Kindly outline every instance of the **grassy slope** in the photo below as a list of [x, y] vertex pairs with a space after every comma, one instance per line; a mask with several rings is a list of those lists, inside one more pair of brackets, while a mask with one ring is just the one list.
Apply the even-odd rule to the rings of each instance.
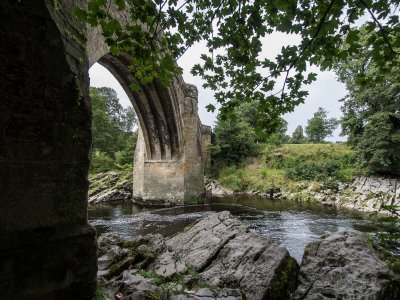
[[265, 191], [275, 187], [294, 192], [301, 190], [308, 186], [313, 182], [317, 182], [326, 185], [335, 184], [340, 181], [350, 181], [362, 171], [356, 167], [356, 159], [354, 154], [350, 147], [342, 143], [340, 144], [287, 144], [277, 147], [269, 145], [259, 145], [259, 155], [248, 159], [239, 166], [231, 166], [223, 168], [219, 173], [218, 180], [223, 186], [239, 191], [244, 191], [248, 190], [257, 191]]

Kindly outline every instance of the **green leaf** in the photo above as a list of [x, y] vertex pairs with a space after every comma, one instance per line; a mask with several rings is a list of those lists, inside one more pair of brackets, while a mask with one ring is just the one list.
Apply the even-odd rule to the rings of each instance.
[[207, 104], [209, 105], [206, 105], [206, 108], [208, 112], [214, 112], [216, 108], [215, 107], [215, 106], [211, 104]]

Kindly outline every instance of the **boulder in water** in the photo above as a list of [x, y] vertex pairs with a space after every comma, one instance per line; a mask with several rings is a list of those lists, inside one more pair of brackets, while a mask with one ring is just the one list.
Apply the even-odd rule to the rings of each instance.
[[391, 289], [391, 272], [384, 262], [381, 261], [376, 253], [367, 242], [367, 238], [365, 234], [355, 231], [348, 231], [344, 232], [336, 233], [312, 242], [306, 247], [300, 269], [299, 278], [299, 286], [292, 298], [296, 299], [400, 299], [393, 295], [396, 289]]

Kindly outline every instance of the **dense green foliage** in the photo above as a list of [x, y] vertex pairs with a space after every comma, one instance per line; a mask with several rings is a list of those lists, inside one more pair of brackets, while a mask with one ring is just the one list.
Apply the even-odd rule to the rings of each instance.
[[266, 143], [278, 146], [284, 143], [288, 142], [290, 137], [286, 135], [287, 129], [287, 121], [281, 118], [277, 118], [276, 121], [279, 123], [275, 126], [274, 131], [270, 131], [270, 134], [267, 136]]
[[226, 118], [220, 114], [218, 115], [216, 125], [214, 130], [215, 136], [211, 150], [214, 166], [212, 173], [217, 172], [221, 166], [240, 163], [244, 159], [257, 153], [257, 144], [263, 142], [274, 145], [280, 145], [288, 141], [289, 137], [286, 135], [287, 129], [287, 122], [281, 117], [272, 120], [271, 124], [268, 123], [269, 119], [254, 119], [255, 114], [254, 111], [257, 110], [257, 103], [253, 102], [244, 104], [236, 108], [230, 114], [230, 118]]
[[255, 153], [255, 143], [256, 135], [252, 127], [248, 123], [237, 118], [232, 118], [224, 120], [219, 116], [214, 130], [215, 132], [215, 144], [213, 148], [214, 159], [218, 161], [222, 161], [227, 164], [240, 162], [246, 157]]
[[362, 136], [360, 137], [356, 148], [360, 154], [363, 162], [371, 171], [381, 173], [391, 173], [396, 175], [400, 175], [400, 114], [389, 113], [385, 112], [379, 112], [381, 113], [376, 113], [367, 119]]
[[231, 112], [229, 116], [239, 118], [244, 121], [252, 127], [255, 131], [257, 135], [257, 142], [265, 142], [274, 134], [278, 135], [278, 140], [279, 138], [284, 142], [287, 129], [287, 123], [284, 119], [280, 117], [272, 118], [267, 114], [262, 112], [260, 106], [260, 102], [256, 101], [249, 102], [245, 102], [237, 107]]
[[320, 145], [286, 145], [280, 148], [270, 148], [266, 152], [266, 165], [272, 168], [285, 169], [285, 176], [290, 179], [297, 180], [306, 180], [323, 182], [328, 180], [343, 181], [348, 181], [352, 179], [355, 174], [356, 170], [354, 166], [356, 158], [348, 146], [341, 144], [327, 144], [326, 146]]
[[294, 144], [299, 144], [304, 143], [306, 139], [304, 135], [303, 127], [300, 125], [298, 126], [297, 126], [292, 135], [290, 142]]
[[92, 103], [92, 140], [91, 173], [97, 173], [107, 171], [127, 164], [132, 166], [134, 149], [136, 144], [137, 134], [132, 131], [137, 122], [135, 114], [131, 107], [124, 109], [120, 104], [116, 93], [113, 89], [104, 87], [100, 88], [96, 88], [90, 87], [90, 95]]
[[307, 187], [310, 182], [316, 181], [330, 188], [336, 188], [339, 181], [350, 181], [361, 171], [354, 165], [355, 157], [354, 152], [350, 147], [345, 144], [285, 144], [278, 147], [266, 144], [259, 148], [259, 155], [242, 164], [228, 166], [221, 169], [217, 180], [224, 186], [240, 191], [249, 190], [255, 190], [264, 191], [276, 187], [296, 192], [303, 181]]
[[324, 141], [326, 137], [332, 136], [334, 130], [338, 127], [338, 121], [334, 118], [330, 118], [328, 119], [326, 110], [320, 107], [314, 114], [312, 118], [308, 120], [307, 125], [305, 129], [307, 136], [308, 140], [313, 143], [320, 143]]
[[[344, 116], [341, 122], [343, 134], [349, 136], [348, 141], [359, 150], [360, 157], [365, 165], [373, 172], [380, 172], [400, 174], [399, 138], [400, 130], [400, 62], [399, 57], [393, 61], [384, 62], [379, 65], [370, 58], [374, 54], [368, 46], [369, 42], [373, 37], [366, 29], [362, 27], [360, 43], [364, 45], [362, 51], [350, 59], [336, 63], [335, 69], [339, 79], [345, 84], [349, 94], [343, 99], [342, 111]], [[342, 48], [348, 48], [345, 44]]]
[[[324, 68], [331, 68], [334, 61], [344, 60], [360, 52], [366, 44], [362, 42], [360, 30], [355, 24], [366, 23], [365, 30], [372, 37], [365, 41], [371, 53], [370, 58], [382, 72], [386, 69], [385, 62], [391, 62], [399, 56], [400, 34], [399, 18], [396, 10], [399, 4], [399, 0], [293, 0], [281, 1], [259, 0], [252, 1], [232, 0], [189, 0], [184, 2], [172, 0], [89, 0], [86, 9], [75, 8], [74, 12], [78, 19], [86, 22], [93, 26], [100, 25], [103, 34], [113, 54], [117, 55], [123, 51], [132, 55], [132, 72], [142, 85], [159, 78], [165, 84], [180, 70], [174, 62], [191, 46], [202, 40], [207, 41], [207, 51], [201, 55], [201, 63], [194, 66], [192, 73], [201, 76], [206, 82], [205, 86], [216, 91], [215, 97], [222, 106], [221, 110], [223, 114], [243, 102], [257, 101], [261, 112], [274, 119], [283, 113], [290, 111], [297, 105], [303, 102], [308, 93], [301, 86], [310, 83], [315, 79], [315, 74], [308, 74], [307, 69], [309, 65], [318, 65]], [[299, 35], [300, 44], [282, 47], [281, 53], [274, 58], [264, 56], [269, 36], [273, 32]], [[119, 9], [127, 9], [132, 22], [130, 26], [124, 27], [114, 18], [109, 9], [112, 2]], [[283, 78], [283, 84], [277, 88], [278, 78]], [[344, 50], [342, 46], [344, 37], [348, 46]], [[136, 83], [130, 86], [135, 90], [140, 89]], [[214, 106], [208, 105], [209, 109], [213, 110]]]

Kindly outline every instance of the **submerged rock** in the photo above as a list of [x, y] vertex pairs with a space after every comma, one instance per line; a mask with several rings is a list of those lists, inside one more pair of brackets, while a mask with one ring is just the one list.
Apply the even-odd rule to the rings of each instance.
[[367, 243], [367, 238], [365, 234], [355, 231], [347, 231], [333, 234], [319, 240], [312, 242], [306, 247], [300, 269], [299, 278], [299, 286], [293, 296], [294, 299], [396, 299], [400, 295], [393, 295], [394, 290], [391, 289], [391, 274], [389, 268], [379, 258], [376, 253]]

